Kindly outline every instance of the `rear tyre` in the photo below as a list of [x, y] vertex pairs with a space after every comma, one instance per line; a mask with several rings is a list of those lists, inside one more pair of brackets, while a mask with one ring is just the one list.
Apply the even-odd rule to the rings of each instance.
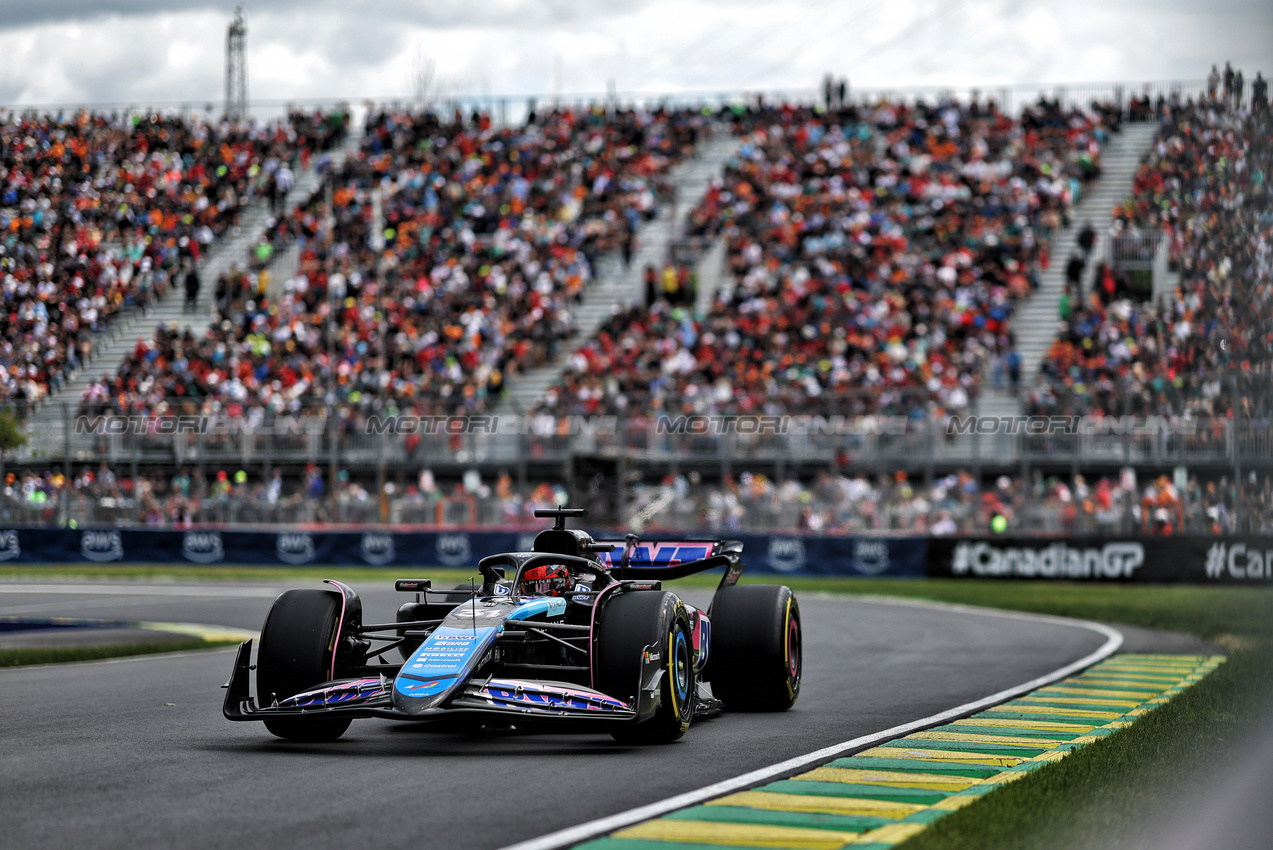
[[[267, 706], [335, 678], [342, 678], [345, 671], [332, 671], [333, 650], [341, 611], [341, 596], [337, 593], [324, 590], [290, 590], [281, 595], [271, 607], [261, 631], [256, 669], [258, 701], [262, 706]], [[289, 740], [317, 742], [335, 740], [345, 732], [351, 723], [349, 718], [279, 718], [264, 721], [266, 728], [274, 735]]]
[[653, 645], [663, 669], [659, 685], [659, 705], [654, 716], [638, 724], [615, 724], [610, 733], [619, 742], [641, 744], [668, 743], [681, 738], [688, 729], [693, 716], [696, 698], [696, 677], [693, 661], [691, 627], [683, 604], [673, 593], [647, 592], [621, 593], [606, 603], [597, 627], [596, 666], [598, 689], [607, 694], [626, 700], [638, 695], [646, 648]]
[[723, 587], [716, 595], [711, 611], [711, 646], [706, 676], [711, 682], [713, 695], [723, 701], [727, 710], [758, 711], [779, 711], [789, 709], [798, 699], [802, 672], [802, 633], [798, 603], [789, 587], [768, 584]]

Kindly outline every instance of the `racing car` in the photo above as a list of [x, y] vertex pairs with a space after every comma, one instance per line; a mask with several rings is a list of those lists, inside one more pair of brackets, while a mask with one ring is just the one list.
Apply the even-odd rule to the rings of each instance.
[[[802, 668], [800, 608], [791, 590], [783, 585], [740, 585], [742, 543], [724, 540], [643, 542], [634, 533], [619, 541], [595, 540], [583, 530], [565, 527], [567, 518], [584, 516], [584, 509], [536, 510], [555, 523], [535, 536], [532, 551], [491, 555], [477, 564], [482, 583], [460, 591], [434, 589], [428, 579], [399, 579], [394, 588], [416, 596], [399, 608], [393, 623], [365, 623], [358, 593], [340, 581], [326, 580], [331, 589], [290, 589], [275, 600], [261, 629], [254, 666], [251, 639], [238, 648], [222, 709], [226, 719], [263, 721], [270, 733], [294, 741], [329, 741], [341, 737], [353, 719], [367, 717], [517, 731], [540, 729], [605, 732], [626, 743], [665, 743], [682, 738], [694, 719], [724, 710], [778, 711], [790, 708], [799, 696]], [[662, 588], [662, 582], [722, 567], [725, 571], [706, 612]], [[256, 699], [249, 692], [254, 669]]]

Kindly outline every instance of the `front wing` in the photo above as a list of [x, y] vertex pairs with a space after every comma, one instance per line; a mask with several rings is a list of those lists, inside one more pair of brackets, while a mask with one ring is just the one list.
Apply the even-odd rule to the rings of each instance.
[[578, 685], [522, 679], [492, 677], [471, 680], [460, 694], [443, 705], [416, 713], [408, 713], [393, 707], [390, 696], [393, 680], [382, 676], [333, 681], [269, 706], [257, 706], [250, 693], [251, 639], [239, 646], [230, 680], [223, 686], [227, 691], [223, 707], [224, 717], [235, 721], [292, 718], [338, 717], [361, 718], [373, 717], [421, 722], [434, 722], [466, 716], [526, 723], [572, 721], [613, 723], [637, 720], [638, 712], [635, 705]]

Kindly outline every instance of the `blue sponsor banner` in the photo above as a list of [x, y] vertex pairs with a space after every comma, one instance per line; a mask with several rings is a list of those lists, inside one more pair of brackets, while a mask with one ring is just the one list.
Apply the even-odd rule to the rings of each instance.
[[923, 577], [927, 571], [927, 539], [919, 537], [817, 536], [807, 535], [739, 535], [734, 538], [743, 542], [743, 560], [749, 572], [788, 575]]
[[[45, 563], [122, 563], [368, 566], [473, 568], [482, 557], [509, 551], [530, 551], [535, 532], [497, 529], [474, 531], [309, 530], [305, 529], [264, 530], [101, 528], [75, 529], [37, 528], [0, 528], [0, 562]], [[732, 535], [744, 543], [743, 560], [749, 572], [785, 575], [889, 576], [924, 576], [928, 562], [926, 538], [843, 537], [800, 535]]]

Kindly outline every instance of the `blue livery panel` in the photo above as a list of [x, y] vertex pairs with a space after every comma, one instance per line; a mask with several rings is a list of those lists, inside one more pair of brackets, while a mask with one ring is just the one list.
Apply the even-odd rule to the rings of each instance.
[[499, 627], [485, 626], [474, 629], [461, 629], [444, 625], [435, 630], [404, 665], [394, 682], [392, 702], [395, 708], [411, 713], [417, 713], [437, 705], [454, 686], [466, 680], [479, 660], [494, 643], [499, 632]]
[[524, 620], [541, 614], [550, 617], [558, 617], [563, 616], [566, 610], [566, 599], [558, 597], [535, 597], [537, 598], [522, 599], [517, 605], [516, 609], [509, 612], [504, 619], [509, 620]]
[[505, 596], [470, 601], [456, 607], [446, 619], [421, 645], [405, 664], [395, 680], [391, 699], [393, 706], [409, 713], [418, 713], [438, 705], [458, 686], [467, 681], [484, 655], [495, 643], [505, 621], [524, 620], [538, 616], [559, 617], [565, 614], [566, 599], [554, 597], [539, 597], [515, 600]]

